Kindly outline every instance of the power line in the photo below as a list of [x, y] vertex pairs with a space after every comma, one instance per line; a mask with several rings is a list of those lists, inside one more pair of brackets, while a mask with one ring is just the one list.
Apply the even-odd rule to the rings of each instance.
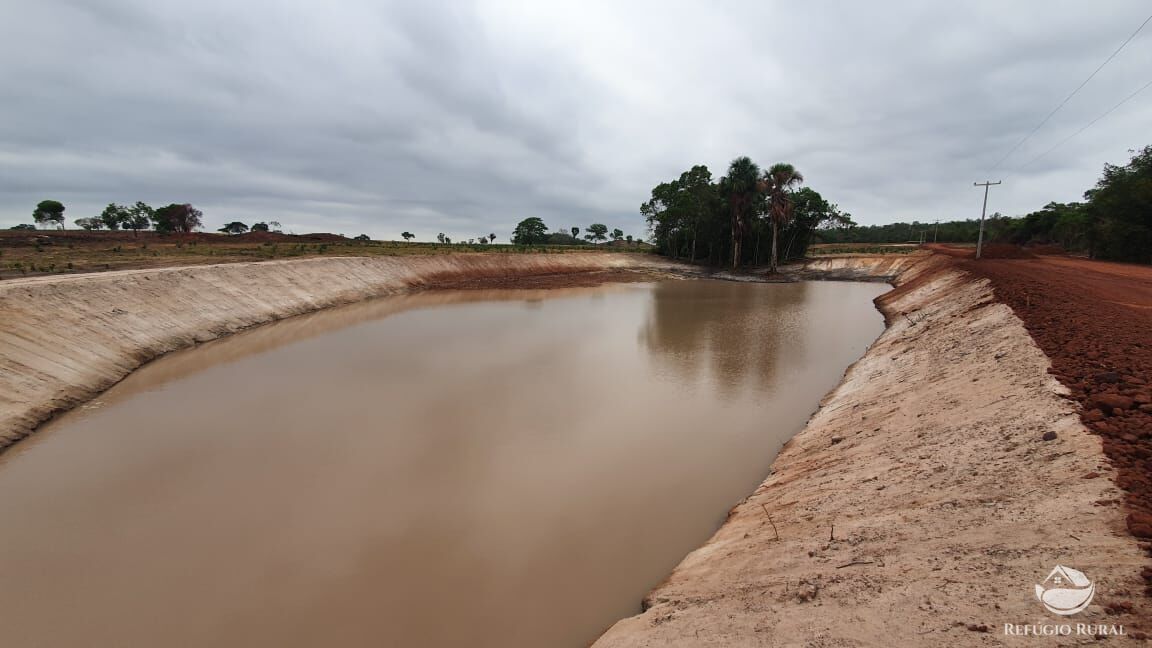
[[995, 170], [1036, 133], [1041, 128], [1105, 67], [1152, 19], [1151, 14], [1133, 33], [1078, 86], [1038, 124], [1022, 139], [1007, 152], [990, 170]]
[[1006, 177], [1010, 177], [1046, 156], [1113, 112], [1148, 88], [1152, 86], [1152, 79], [1150, 81], [1132, 93], [1103, 113], [1043, 153], [1033, 158], [1026, 163], [1022, 165]]

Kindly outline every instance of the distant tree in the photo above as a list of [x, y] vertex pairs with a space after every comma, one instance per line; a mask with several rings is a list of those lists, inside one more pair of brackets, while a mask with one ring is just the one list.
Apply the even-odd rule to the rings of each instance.
[[271, 230], [272, 231], [278, 233], [282, 232], [282, 224], [278, 221], [269, 221], [268, 224]]
[[574, 239], [579, 239], [580, 233], [580, 228], [578, 227], [573, 227], [570, 229], [571, 233], [571, 234]]
[[[481, 244], [487, 244], [488, 240], [486, 235], [481, 235], [483, 236], [478, 237], [477, 241]], [[470, 244], [472, 242], [471, 238], [470, 240]]]
[[731, 214], [732, 246], [732, 268], [738, 267], [742, 261], [742, 241], [751, 228], [755, 200], [760, 188], [760, 167], [747, 156], [742, 156], [731, 161], [727, 174], [721, 181], [721, 190], [728, 197]]
[[138, 235], [138, 231], [149, 228], [155, 215], [155, 210], [148, 205], [138, 200], [128, 211], [129, 217], [123, 224], [124, 229], [132, 229], [136, 238]]
[[588, 233], [584, 238], [594, 243], [607, 240], [607, 234], [608, 230], [606, 225], [597, 223], [595, 223], [586, 228]]
[[793, 212], [793, 204], [791, 196], [793, 189], [804, 181], [803, 175], [791, 164], [783, 163], [775, 163], [765, 172], [761, 186], [769, 199], [769, 213], [771, 222], [772, 234], [770, 272], [775, 273], [778, 268], [778, 242], [780, 230], [790, 222]]
[[355, 237], [354, 236], [354, 240], [359, 241], [366, 242], [371, 240], [369, 236], [365, 234], [361, 234]]
[[446, 243], [448, 239], [447, 238], [444, 233], [438, 233], [437, 238], [437, 239], [441, 244]]
[[33, 213], [33, 218], [37, 224], [52, 224], [63, 230], [65, 206], [57, 200], [42, 200], [37, 206]]
[[530, 245], [544, 243], [548, 237], [548, 228], [540, 218], [536, 217], [530, 217], [521, 221], [514, 230], [512, 238], [512, 243], [520, 245]]
[[825, 200], [819, 193], [809, 187], [804, 187], [791, 193], [788, 198], [791, 203], [791, 215], [786, 226], [779, 230], [780, 249], [779, 256], [781, 261], [803, 258], [814, 238], [824, 239], [825, 234], [834, 235], [841, 230], [854, 226], [850, 214], [840, 211], [838, 206]]
[[415, 237], [415, 235], [407, 231], [404, 231], [401, 235], [401, 236], [406, 242], [411, 240], [411, 239]]
[[630, 244], [633, 243], [633, 235], [630, 235], [630, 234], [625, 237], [626, 241]]
[[575, 238], [569, 234], [569, 230], [566, 229], [550, 234], [545, 242], [550, 245], [566, 245], [570, 246], [575, 245], [581, 245], [585, 243], [582, 240]]
[[100, 215], [99, 218], [107, 229], [112, 230], [118, 230], [130, 220], [131, 216], [131, 212], [129, 207], [120, 205], [110, 202]]
[[89, 231], [102, 229], [105, 227], [105, 223], [101, 218], [93, 217], [85, 217], [73, 220], [75, 224], [85, 230]]
[[190, 233], [202, 226], [202, 212], [189, 204], [172, 204], [155, 210], [153, 217], [155, 228], [159, 233]]
[[448, 236], [444, 236], [443, 243], [447, 244], [451, 244], [452, 242], [451, 238]]
[[1082, 225], [1087, 232], [1089, 254], [1106, 259], [1142, 263], [1152, 263], [1152, 146], [1146, 146], [1141, 150], [1130, 151], [1133, 155], [1128, 164], [1122, 166], [1106, 164], [1101, 177], [1094, 188], [1083, 194], [1088, 202]]
[[234, 221], [224, 225], [224, 226], [218, 229], [217, 231], [233, 235], [238, 234], [242, 234], [248, 231], [249, 229], [247, 225], [238, 221]]
[[494, 243], [496, 237], [495, 233], [489, 233], [488, 238], [490, 243]]
[[18, 231], [34, 230], [38, 229], [32, 224], [18, 224], [8, 229]]
[[618, 241], [622, 240], [624, 237], [624, 232], [618, 228], [613, 230], [611, 236], [613, 240]]
[[257, 222], [250, 227], [249, 231], [254, 232], [267, 232], [271, 230], [267, 222]]

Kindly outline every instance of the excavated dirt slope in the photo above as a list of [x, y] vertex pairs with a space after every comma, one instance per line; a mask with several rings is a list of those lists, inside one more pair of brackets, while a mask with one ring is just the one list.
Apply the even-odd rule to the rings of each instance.
[[0, 281], [0, 451], [23, 437], [51, 415], [85, 401], [111, 386], [138, 366], [162, 354], [277, 319], [384, 294], [466, 280], [529, 277], [622, 269], [645, 270], [671, 267], [657, 257], [636, 254], [574, 253], [566, 254], [489, 254], [355, 258], [330, 258], [125, 271]]
[[[1081, 419], [1088, 428], [1102, 437], [1104, 450], [1117, 470], [1117, 484], [1126, 491], [1129, 532], [1148, 543], [1152, 542], [1152, 384], [1152, 267], [1059, 257], [1042, 257], [1033, 259], [988, 259], [962, 262], [965, 269], [992, 282], [997, 298], [1012, 307], [1053, 363], [1052, 374], [1070, 390], [1070, 397], [1081, 403]], [[1152, 564], [1144, 569], [1146, 595], [1152, 595]], [[1152, 543], [1144, 546], [1152, 554]]]
[[[1111, 646], [1141, 641], [1148, 615], [1139, 575], [1144, 558], [1127, 530], [1114, 473], [1098, 438], [1084, 429], [1064, 387], [1048, 374], [1049, 362], [1009, 307], [995, 301], [989, 283], [953, 268], [949, 260], [935, 256], [897, 261], [826, 259], [812, 265], [856, 277], [896, 272], [899, 288], [878, 300], [890, 326], [828, 396], [806, 426], [779, 454], [770, 477], [735, 509], [709, 542], [691, 554], [645, 599], [645, 613], [616, 623], [595, 645], [599, 647], [664, 646], [889, 646], [1021, 645], [1053, 638], [1005, 636], [1005, 626], [1071, 623], [1122, 625], [1126, 636], [1108, 638]], [[1091, 607], [1068, 619], [1047, 613], [1033, 592], [1058, 563], [1086, 572], [1098, 590]], [[1093, 642], [1093, 636], [1058, 638], [1051, 646]]]

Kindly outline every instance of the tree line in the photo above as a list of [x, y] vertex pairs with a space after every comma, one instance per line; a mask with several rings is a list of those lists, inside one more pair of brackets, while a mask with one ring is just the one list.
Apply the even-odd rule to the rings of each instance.
[[[174, 203], [160, 208], [154, 208], [139, 201], [130, 206], [110, 203], [99, 216], [78, 218], [73, 222], [84, 230], [131, 230], [135, 232], [152, 228], [161, 233], [186, 233], [194, 231], [202, 226], [202, 212], [191, 205]], [[16, 230], [26, 229], [33, 230], [38, 225], [64, 229], [66, 207], [60, 201], [48, 199], [38, 203], [32, 214], [35, 224], [22, 224], [10, 228]], [[226, 227], [240, 226], [247, 230], [243, 223], [233, 223]]]
[[715, 182], [707, 166], [695, 165], [675, 179], [661, 183], [652, 189], [650, 198], [640, 208], [660, 254], [718, 265], [728, 262], [733, 268], [750, 263], [757, 266], [767, 257], [771, 271], [775, 272], [781, 259], [803, 258], [816, 231], [851, 226], [851, 216], [809, 187], [801, 187], [805, 178], [793, 165], [779, 162], [763, 170], [746, 155], [732, 160], [725, 175]]
[[[99, 216], [76, 218], [73, 223], [85, 230], [142, 230], [153, 229], [161, 233], [187, 233], [202, 228], [202, 212], [189, 204], [173, 204], [156, 209], [140, 201], [130, 206], [110, 203]], [[540, 217], [531, 217], [523, 220], [516, 226], [511, 239], [512, 243], [520, 245], [582, 245], [610, 240], [633, 242], [634, 238], [617, 228], [610, 232], [604, 224], [595, 223], [589, 226], [581, 240], [579, 227], [550, 233]], [[65, 206], [57, 200], [43, 200], [34, 208], [33, 219], [37, 225], [64, 229], [65, 217]], [[259, 222], [249, 225], [240, 221], [231, 221], [216, 231], [228, 234], [242, 234], [248, 232], [281, 232], [281, 225], [278, 221]], [[494, 232], [460, 242], [470, 244], [494, 244], [497, 237]], [[452, 238], [440, 232], [435, 239], [442, 244], [453, 244]], [[36, 225], [22, 224], [10, 228], [16, 230], [36, 230]], [[403, 231], [400, 236], [408, 243], [416, 237], [410, 231]], [[365, 233], [353, 238], [359, 241], [371, 240]]]
[[[1027, 245], [1055, 244], [1070, 252], [1084, 253], [1093, 258], [1152, 264], [1152, 145], [1133, 152], [1128, 165], [1106, 164], [1102, 175], [1094, 187], [1084, 192], [1084, 202], [1050, 202], [1041, 209], [1018, 217], [1009, 217], [996, 213], [986, 220], [986, 237], [989, 241]], [[821, 233], [823, 241], [834, 243], [895, 243], [924, 240], [928, 242], [975, 243], [980, 225], [977, 219], [936, 223], [908, 222], [870, 226], [858, 226]]]
[[580, 245], [595, 244], [607, 241], [625, 241], [630, 244], [641, 242], [630, 235], [626, 235], [621, 229], [616, 228], [609, 232], [608, 227], [601, 223], [593, 223], [583, 230], [585, 234], [581, 237], [581, 227], [574, 226], [567, 230], [561, 229], [550, 233], [548, 227], [540, 217], [529, 217], [519, 222], [512, 233], [511, 242], [518, 245], [535, 245], [539, 244], [562, 245]]

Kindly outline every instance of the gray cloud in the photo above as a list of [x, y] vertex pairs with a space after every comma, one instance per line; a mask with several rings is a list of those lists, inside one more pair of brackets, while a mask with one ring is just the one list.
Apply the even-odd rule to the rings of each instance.
[[653, 185], [701, 162], [720, 175], [729, 159], [744, 153], [765, 164], [788, 159], [805, 172], [810, 184], [866, 223], [970, 217], [978, 213], [980, 196], [971, 181], [1008, 175], [1008, 182], [994, 190], [991, 208], [1006, 213], [1030, 212], [1051, 200], [1072, 200], [1093, 183], [1105, 161], [1120, 162], [1152, 132], [1152, 89], [1049, 156], [1017, 169], [1151, 79], [1152, 29], [1141, 35], [1032, 139], [995, 172], [990, 168], [1148, 15], [1142, 0], [1114, 0], [1106, 8], [1062, 1], [1029, 6], [988, 2], [953, 3], [727, 2], [710, 6], [651, 2], [349, 2], [330, 4], [144, 0], [17, 0], [6, 7], [0, 38], [0, 226], [28, 221], [34, 203], [49, 196], [66, 202], [70, 218], [96, 214], [109, 201], [192, 202], [203, 208], [210, 226], [230, 220], [279, 220], [295, 231], [331, 231], [394, 238], [405, 228], [428, 240], [441, 230], [459, 239], [494, 231], [503, 239], [519, 219], [536, 214], [556, 229], [599, 221], [635, 234], [642, 228], [637, 208]]

